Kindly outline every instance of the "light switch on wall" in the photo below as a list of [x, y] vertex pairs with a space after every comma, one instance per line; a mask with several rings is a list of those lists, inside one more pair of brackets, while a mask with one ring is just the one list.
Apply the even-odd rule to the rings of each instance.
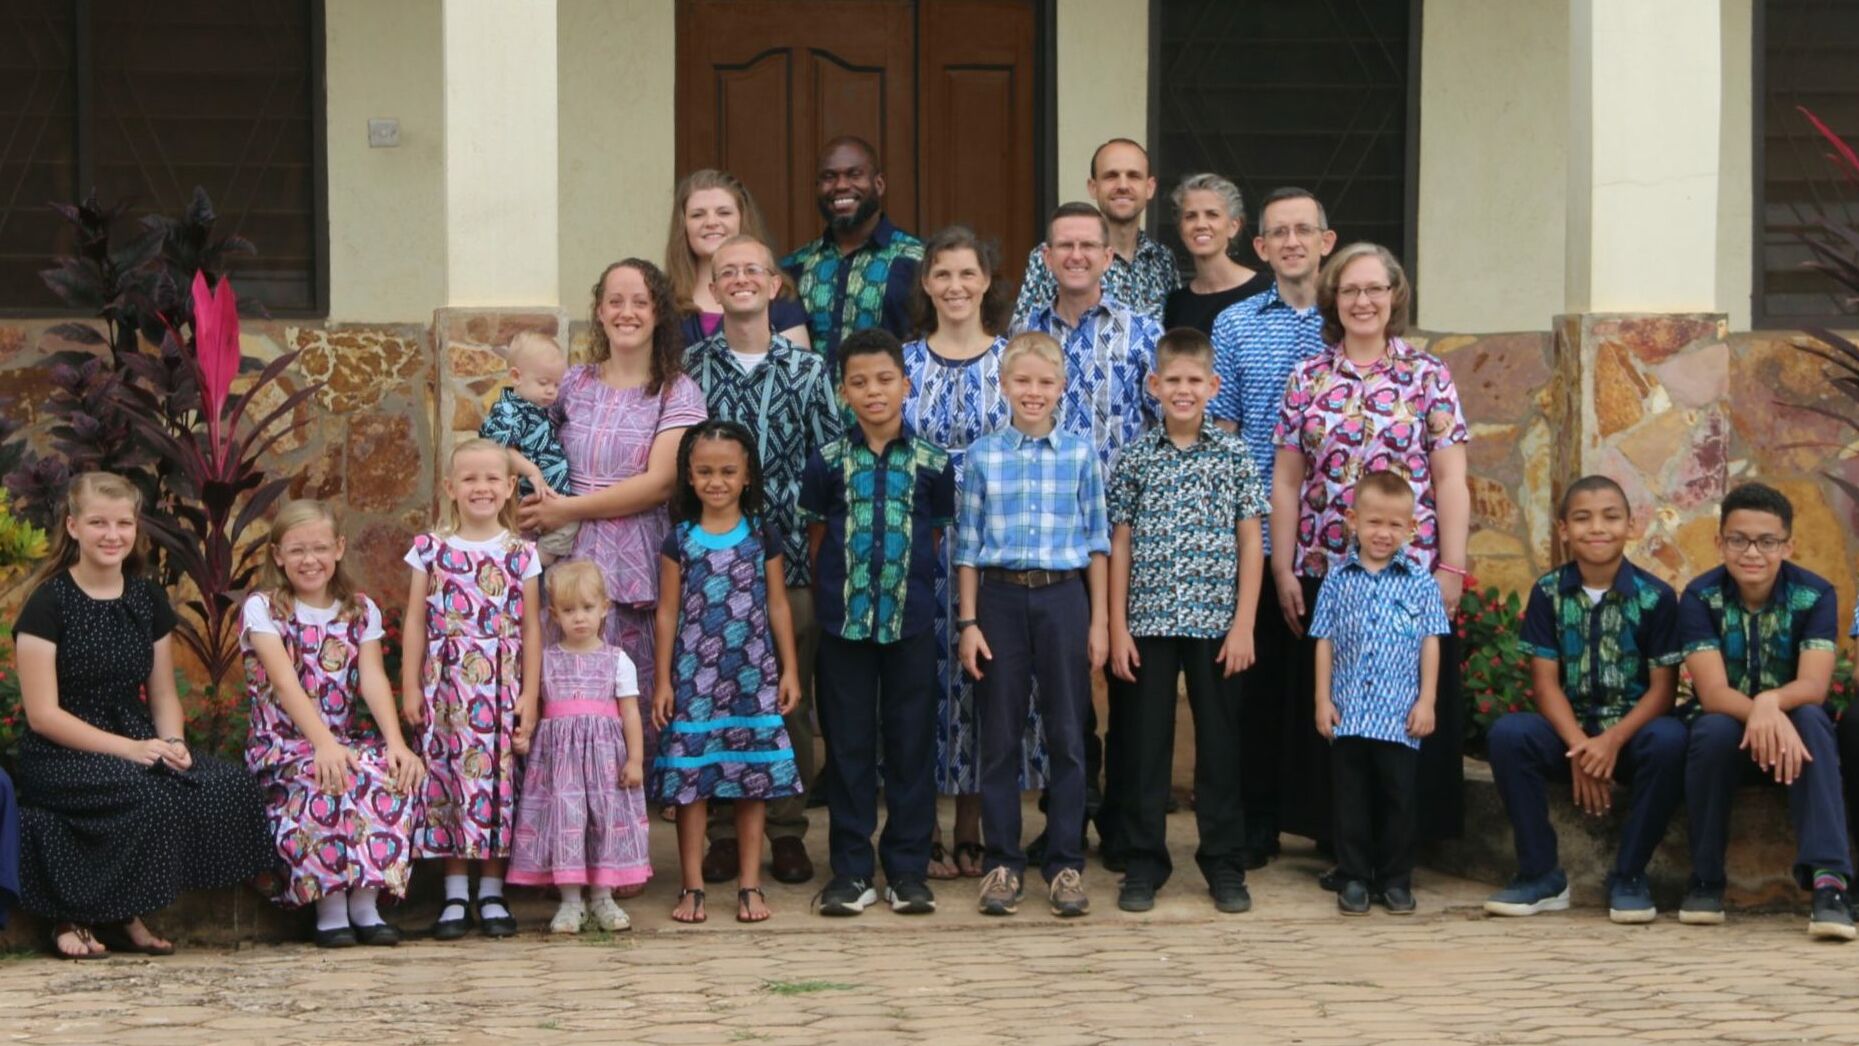
[[371, 118], [368, 122], [368, 139], [370, 148], [393, 148], [399, 146], [399, 127], [398, 120], [394, 118]]

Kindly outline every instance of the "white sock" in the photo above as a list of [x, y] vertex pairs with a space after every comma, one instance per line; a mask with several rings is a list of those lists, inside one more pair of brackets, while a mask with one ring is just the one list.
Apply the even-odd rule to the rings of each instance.
[[[450, 899], [465, 899], [470, 898], [469, 875], [462, 874], [445, 874], [444, 879], [444, 897]], [[462, 920], [466, 915], [464, 905], [455, 903], [445, 905], [439, 917], [440, 921]]]
[[357, 927], [369, 927], [385, 923], [377, 908], [379, 888], [358, 888], [351, 891], [348, 900], [348, 913], [351, 924]]
[[[480, 878], [477, 897], [481, 899], [485, 897], [502, 897], [504, 885], [502, 877], [484, 876]], [[483, 908], [480, 914], [486, 918], [502, 918], [511, 915], [502, 904], [494, 903]]]
[[325, 895], [316, 902], [317, 918], [317, 930], [322, 931], [336, 930], [350, 926], [347, 891], [337, 891]]
[[562, 905], [572, 907], [586, 907], [582, 887], [573, 885], [559, 886]]

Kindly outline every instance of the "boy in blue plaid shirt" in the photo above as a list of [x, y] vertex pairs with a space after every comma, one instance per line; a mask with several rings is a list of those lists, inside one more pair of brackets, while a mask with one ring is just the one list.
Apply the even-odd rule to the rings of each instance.
[[955, 561], [958, 571], [960, 654], [964, 667], [977, 681], [983, 833], [988, 845], [978, 907], [984, 914], [1005, 915], [1018, 911], [1026, 857], [1021, 845], [1020, 742], [1035, 681], [1049, 754], [1047, 830], [1049, 840], [1043, 869], [1054, 915], [1081, 916], [1089, 910], [1082, 879], [1085, 805], [1084, 723], [1091, 696], [1091, 674], [1102, 668], [1108, 653], [1107, 558], [1110, 549], [1103, 480], [1096, 451], [1089, 438], [1057, 429], [1053, 415], [1065, 388], [1064, 360], [1058, 343], [1044, 333], [1030, 332], [1011, 339], [1001, 357], [1002, 380], [1012, 411], [1012, 425], [971, 443], [958, 504]]
[[1409, 481], [1394, 472], [1378, 469], [1359, 478], [1346, 519], [1356, 540], [1346, 560], [1324, 577], [1308, 634], [1316, 641], [1315, 717], [1318, 733], [1330, 742], [1335, 852], [1343, 882], [1336, 899], [1344, 915], [1366, 915], [1373, 895], [1393, 914], [1411, 914], [1416, 907], [1411, 888], [1416, 823], [1417, 770], [1420, 741], [1433, 732], [1441, 636], [1451, 628], [1436, 580], [1404, 549], [1414, 530], [1414, 496]]

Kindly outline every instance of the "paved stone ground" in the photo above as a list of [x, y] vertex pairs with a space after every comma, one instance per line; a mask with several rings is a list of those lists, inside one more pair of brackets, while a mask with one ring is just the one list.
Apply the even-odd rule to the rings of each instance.
[[296, 943], [77, 964], [18, 954], [0, 961], [0, 1043], [429, 1043], [572, 1042], [842, 1044], [891, 1042], [1077, 1044], [1120, 1042], [1511, 1043], [1774, 1041], [1859, 1042], [1859, 948], [1810, 941], [1803, 913], [1738, 915], [1721, 928], [1680, 927], [1669, 915], [1649, 928], [1614, 927], [1596, 910], [1510, 922], [1485, 919], [1476, 907], [1487, 886], [1426, 875], [1419, 882], [1420, 915], [1343, 919], [1314, 884], [1319, 859], [1297, 849], [1253, 878], [1254, 913], [1222, 917], [1211, 909], [1191, 865], [1191, 816], [1170, 819], [1181, 839], [1177, 875], [1153, 912], [1133, 917], [1114, 910], [1114, 879], [1098, 868], [1087, 877], [1099, 910], [1086, 919], [1061, 924], [1033, 900], [1014, 919], [986, 920], [972, 910], [973, 881], [942, 887], [940, 913], [908, 919], [877, 908], [855, 920], [831, 921], [806, 913], [810, 887], [771, 887], [774, 921], [756, 929], [735, 925], [727, 887], [712, 890], [711, 922], [689, 929], [667, 923], [676, 877], [664, 876], [629, 906], [638, 926], [628, 934], [553, 940], [539, 931], [552, 906], [539, 896], [518, 904], [528, 932], [512, 941], [412, 942], [398, 949], [324, 952]]

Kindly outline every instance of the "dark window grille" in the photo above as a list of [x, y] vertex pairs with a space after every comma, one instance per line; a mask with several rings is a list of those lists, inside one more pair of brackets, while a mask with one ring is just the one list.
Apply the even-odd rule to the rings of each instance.
[[131, 201], [123, 232], [143, 213], [181, 214], [197, 185], [205, 188], [220, 217], [215, 233], [241, 235], [257, 244], [258, 256], [235, 260], [233, 274], [242, 297], [254, 297], [277, 314], [319, 314], [327, 310], [327, 231], [323, 114], [323, 5], [321, 0], [161, 0], [8, 0], [0, 9], [0, 87], [0, 307], [13, 312], [56, 312], [61, 305], [36, 276], [53, 255], [72, 251], [71, 233], [45, 203], [81, 199], [94, 186], [102, 202]]
[[1805, 107], [1850, 143], [1859, 143], [1859, 75], [1855, 75], [1855, 58], [1859, 56], [1859, 6], [1845, 0], [1766, 0], [1754, 5], [1754, 257], [1751, 319], [1756, 327], [1795, 327], [1854, 312], [1843, 291], [1832, 279], [1802, 265], [1813, 256], [1800, 237], [1813, 234], [1821, 221], [1859, 227], [1859, 190], [1830, 158], [1831, 147], [1796, 107]]
[[1250, 248], [1259, 202], [1273, 188], [1296, 184], [1317, 194], [1341, 243], [1372, 239], [1411, 260], [1416, 189], [1419, 0], [1152, 0], [1151, 131], [1159, 193], [1153, 229], [1187, 266], [1167, 195], [1184, 174], [1212, 170], [1237, 182], [1249, 208], [1240, 259], [1255, 268], [1261, 265]]

